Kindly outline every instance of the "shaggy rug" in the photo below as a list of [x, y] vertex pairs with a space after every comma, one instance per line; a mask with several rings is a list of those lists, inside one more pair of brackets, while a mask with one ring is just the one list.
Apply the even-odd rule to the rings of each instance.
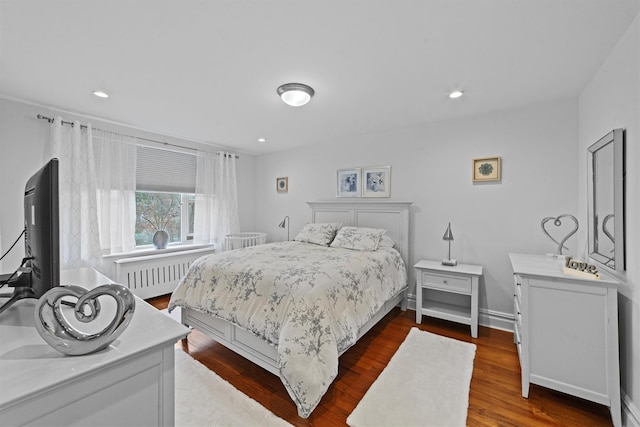
[[469, 390], [476, 348], [474, 344], [460, 341], [412, 328], [388, 364], [347, 419], [347, 424], [352, 427], [395, 426], [465, 426], [467, 417]]
[[246, 426], [248, 427], [275, 426], [291, 427], [291, 425], [269, 411], [257, 402], [244, 394], [186, 353], [179, 349], [175, 350], [175, 427], [231, 426], [236, 427]]

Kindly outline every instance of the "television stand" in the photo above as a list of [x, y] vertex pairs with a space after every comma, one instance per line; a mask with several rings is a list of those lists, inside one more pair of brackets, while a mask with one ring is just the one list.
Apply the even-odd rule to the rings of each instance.
[[[35, 295], [30, 287], [16, 287], [11, 295], [9, 300], [4, 303], [0, 308], [0, 314], [2, 313], [19, 300], [27, 298], [36, 298]], [[7, 298], [9, 294], [1, 296]]]
[[13, 274], [0, 275], [0, 285], [5, 285], [14, 288], [13, 294], [5, 294], [0, 297], [5, 298], [10, 297], [5, 303], [0, 306], [0, 314], [6, 310], [17, 301], [27, 298], [36, 298], [35, 294], [30, 285], [31, 282], [30, 277], [30, 273], [23, 273], [12, 279]]

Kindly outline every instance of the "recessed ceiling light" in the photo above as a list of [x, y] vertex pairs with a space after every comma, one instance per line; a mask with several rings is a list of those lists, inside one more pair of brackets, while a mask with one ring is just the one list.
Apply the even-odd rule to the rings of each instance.
[[98, 97], [103, 98], [108, 98], [109, 96], [106, 92], [97, 90], [98, 91], [93, 91], [93, 94]]
[[451, 99], [455, 99], [460, 97], [462, 96], [464, 92], [462, 91], [457, 90], [450, 93], [449, 96]]
[[264, 138], [258, 138], [258, 142], [262, 143], [266, 142], [266, 139]]

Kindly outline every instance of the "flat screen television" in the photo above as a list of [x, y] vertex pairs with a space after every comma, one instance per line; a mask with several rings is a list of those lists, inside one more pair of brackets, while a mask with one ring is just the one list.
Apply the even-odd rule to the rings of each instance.
[[0, 313], [17, 301], [24, 298], [39, 298], [50, 289], [60, 284], [59, 219], [59, 198], [58, 159], [54, 158], [49, 161], [28, 180], [25, 186], [24, 197], [24, 236], [25, 254], [22, 264], [15, 273], [6, 276], [3, 280], [5, 286], [15, 288], [8, 301], [4, 302], [0, 307]]

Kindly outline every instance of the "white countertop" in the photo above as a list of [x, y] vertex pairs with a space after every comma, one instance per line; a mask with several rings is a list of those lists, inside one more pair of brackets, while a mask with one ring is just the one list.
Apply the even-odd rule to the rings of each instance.
[[596, 285], [610, 286], [619, 285], [619, 281], [612, 276], [604, 272], [599, 269], [600, 279], [594, 279], [586, 277], [582, 277], [566, 274], [562, 271], [566, 260], [563, 256], [559, 256], [531, 254], [524, 254], [510, 253], [509, 255], [514, 273], [523, 275], [551, 277], [579, 281]]

